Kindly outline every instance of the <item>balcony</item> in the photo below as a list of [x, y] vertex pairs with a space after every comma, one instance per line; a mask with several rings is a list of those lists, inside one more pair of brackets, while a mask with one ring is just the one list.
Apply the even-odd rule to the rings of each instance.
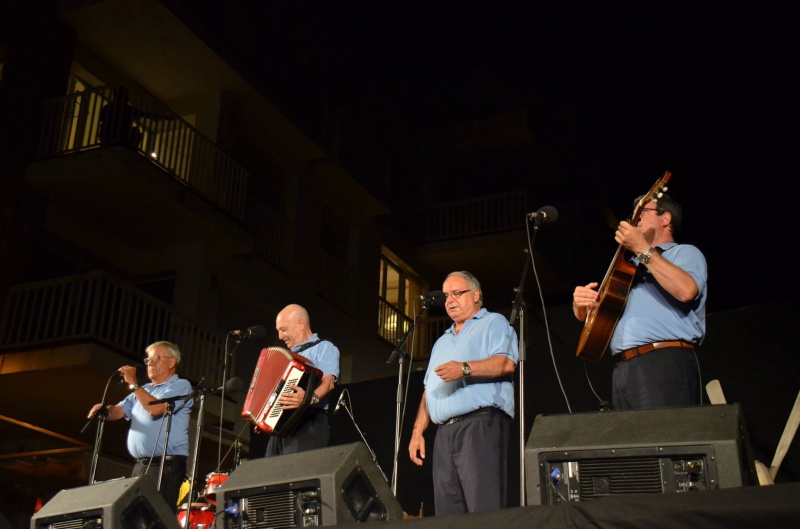
[[251, 252], [254, 244], [253, 234], [242, 225], [248, 217], [247, 190], [248, 172], [210, 141], [157, 100], [144, 93], [131, 93], [126, 102], [121, 100], [117, 89], [103, 86], [46, 102], [37, 158], [27, 166], [26, 183], [49, 200], [46, 226], [54, 232], [89, 248], [96, 254], [113, 262], [124, 248], [139, 248], [141, 252], [163, 247], [201, 242], [221, 253]]

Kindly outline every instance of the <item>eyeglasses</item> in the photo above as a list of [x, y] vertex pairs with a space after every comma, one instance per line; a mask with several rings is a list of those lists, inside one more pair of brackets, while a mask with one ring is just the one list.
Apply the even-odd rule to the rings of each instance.
[[665, 211], [657, 208], [644, 208], [641, 212], [640, 217], [644, 215], [647, 212], [654, 211], [652, 212], [657, 212], [658, 215], [662, 214]]
[[458, 299], [464, 294], [472, 291], [475, 289], [468, 289], [466, 290], [458, 291], [454, 291], [450, 293], [445, 293], [445, 298], [448, 299]]
[[154, 364], [159, 362], [162, 357], [157, 355], [156, 356], [150, 357], [145, 357], [143, 361], [145, 365]]

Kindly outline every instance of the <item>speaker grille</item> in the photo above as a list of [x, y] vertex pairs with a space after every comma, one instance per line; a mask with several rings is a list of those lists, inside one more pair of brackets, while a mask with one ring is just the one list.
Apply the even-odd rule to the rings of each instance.
[[323, 525], [320, 497], [320, 482], [315, 480], [239, 491], [225, 495], [226, 505], [231, 506], [235, 504], [242, 515], [226, 523], [226, 527], [232, 529], [290, 529], [298, 527], [312, 527]]
[[247, 519], [251, 522], [247, 525], [253, 529], [280, 528], [287, 528], [296, 527], [294, 512], [294, 492], [286, 491], [260, 495], [255, 495], [247, 498], [247, 509], [246, 507]]
[[658, 459], [636, 458], [602, 459], [584, 461], [580, 463], [580, 489], [581, 499], [590, 499], [611, 494], [644, 493], [662, 493], [660, 463]]
[[89, 517], [75, 518], [54, 522], [47, 524], [43, 524], [38, 527], [45, 529], [99, 529], [103, 527], [103, 521], [101, 516], [87, 516]]

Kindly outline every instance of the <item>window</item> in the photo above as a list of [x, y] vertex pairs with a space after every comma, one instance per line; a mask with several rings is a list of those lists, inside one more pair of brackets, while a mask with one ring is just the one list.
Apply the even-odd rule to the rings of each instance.
[[[387, 248], [383, 247], [380, 261], [378, 327], [378, 333], [381, 338], [392, 345], [398, 345], [411, 328], [417, 313], [422, 308], [413, 304], [416, 296], [427, 290], [427, 285], [412, 270]], [[415, 339], [405, 344], [407, 352], [413, 346], [413, 356], [427, 356], [430, 351], [424, 351], [422, 346], [423, 340]], [[419, 335], [424, 329], [422, 324], [415, 329], [415, 334]]]

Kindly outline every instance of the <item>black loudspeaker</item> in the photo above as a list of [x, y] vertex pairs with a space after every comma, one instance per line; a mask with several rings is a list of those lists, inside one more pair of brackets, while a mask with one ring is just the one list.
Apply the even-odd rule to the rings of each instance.
[[754, 464], [746, 427], [739, 404], [554, 415], [536, 417], [525, 450], [525, 465], [528, 505], [550, 505], [567, 502], [591, 500], [600, 497], [624, 494], [688, 492], [756, 484]]
[[218, 527], [221, 520], [225, 520], [225, 529], [248, 529], [282, 527], [306, 527], [347, 523], [403, 519], [403, 511], [371, 453], [363, 442], [358, 442], [297, 453], [245, 461], [235, 469], [217, 491]]
[[140, 477], [112, 480], [82, 487], [60, 491], [33, 516], [30, 523], [30, 529], [181, 529], [177, 517], [158, 490], [154, 480], [146, 475]]

